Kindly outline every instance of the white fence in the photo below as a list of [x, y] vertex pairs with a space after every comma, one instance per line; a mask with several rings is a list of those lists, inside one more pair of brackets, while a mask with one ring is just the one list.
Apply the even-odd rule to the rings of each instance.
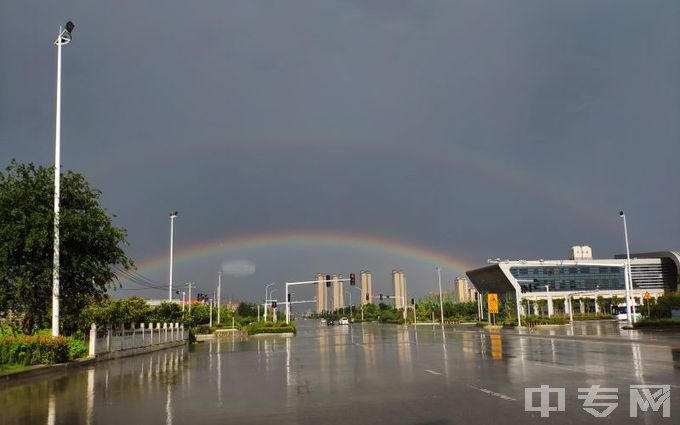
[[146, 325], [142, 323], [137, 327], [134, 326], [129, 329], [117, 329], [109, 328], [101, 330], [97, 328], [95, 324], [91, 326], [89, 342], [89, 356], [93, 357], [101, 354], [134, 349], [184, 341], [188, 340], [189, 334], [188, 330], [185, 330], [184, 326], [177, 323], [150, 323]]

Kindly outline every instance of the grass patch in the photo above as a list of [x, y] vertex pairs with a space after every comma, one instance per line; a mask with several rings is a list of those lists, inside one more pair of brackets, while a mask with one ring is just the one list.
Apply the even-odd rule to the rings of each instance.
[[0, 374], [4, 374], [22, 370], [28, 367], [20, 364], [0, 364]]

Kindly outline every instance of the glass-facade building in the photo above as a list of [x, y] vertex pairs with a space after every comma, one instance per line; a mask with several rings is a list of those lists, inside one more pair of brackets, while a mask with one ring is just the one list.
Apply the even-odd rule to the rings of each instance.
[[[588, 259], [575, 260], [499, 261], [478, 269], [471, 270], [466, 273], [477, 290], [481, 292], [513, 292], [519, 289], [523, 293], [546, 293], [546, 285], [551, 292], [562, 293], [589, 291], [625, 291], [625, 275], [624, 271], [625, 257], [618, 256], [613, 259], [600, 260]], [[637, 254], [631, 254], [631, 272], [634, 291], [659, 293], [664, 292], [673, 292], [677, 290], [680, 265], [680, 252], [664, 252]]]

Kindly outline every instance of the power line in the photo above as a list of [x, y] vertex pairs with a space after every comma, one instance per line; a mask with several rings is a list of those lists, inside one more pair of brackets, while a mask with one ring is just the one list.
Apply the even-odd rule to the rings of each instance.
[[116, 268], [117, 272], [116, 274], [118, 278], [121, 278], [148, 289], [163, 290], [167, 289], [168, 285], [163, 285], [150, 280], [141, 275], [136, 274], [124, 269], [120, 268]]

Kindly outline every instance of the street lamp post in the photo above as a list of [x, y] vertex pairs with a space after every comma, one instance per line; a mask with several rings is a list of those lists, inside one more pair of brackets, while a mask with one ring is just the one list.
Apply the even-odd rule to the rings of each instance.
[[[277, 317], [276, 312], [277, 308], [273, 307], [272, 308], [272, 318], [274, 322], [277, 322]], [[273, 301], [273, 293], [279, 289], [277, 288], [275, 288], [270, 291], [269, 296], [272, 299], [269, 301]]]
[[[360, 301], [361, 319], [363, 323], [364, 317], [364, 304], [362, 299], [361, 301], [361, 288], [350, 286], [350, 288], [354, 288], [359, 291], [360, 291]], [[351, 304], [351, 290], [350, 292], [350, 306]], [[350, 310], [351, 312], [351, 307]]]
[[221, 309], [221, 305], [220, 307], [221, 301], [221, 279], [222, 273], [221, 270], [218, 274], [218, 278], [217, 297], [217, 320], [218, 326], [221, 322], [221, 315], [220, 317]]
[[349, 311], [350, 317], [352, 314], [352, 300], [351, 291], [347, 291], [346, 289], [345, 293], [349, 295]]
[[443, 325], [444, 320], [443, 305], [443, 299], [441, 283], [441, 268], [437, 266], [438, 278], [439, 291], [440, 309], [440, 314], [441, 324]]
[[174, 237], [174, 220], [179, 212], [175, 211], [169, 214], [170, 222], [170, 250], [169, 273], [169, 301], [172, 302], [173, 273], [173, 259]]
[[268, 293], [268, 288], [276, 283], [273, 282], [272, 283], [265, 285], [265, 291], [264, 308], [263, 319], [265, 323], [267, 319], [267, 313]]
[[627, 228], [626, 216], [624, 211], [620, 211], [619, 216], [623, 219], [624, 227], [624, 233], [626, 245], [626, 250], [627, 260], [625, 278], [626, 303], [627, 311], [627, 320], [630, 327], [635, 322], [634, 311], [633, 312], [634, 306], [631, 301], [632, 291], [632, 276], [630, 262], [630, 255], [628, 235]]
[[70, 43], [72, 39], [71, 34], [74, 28], [73, 22], [68, 21], [63, 29], [60, 25], [57, 39], [53, 42], [57, 47], [57, 72], [56, 95], [55, 145], [54, 196], [54, 207], [53, 230], [54, 234], [53, 245], [53, 264], [52, 311], [52, 336], [59, 336], [60, 270], [60, 190], [60, 174], [61, 162], [60, 157], [61, 101], [61, 47]]

